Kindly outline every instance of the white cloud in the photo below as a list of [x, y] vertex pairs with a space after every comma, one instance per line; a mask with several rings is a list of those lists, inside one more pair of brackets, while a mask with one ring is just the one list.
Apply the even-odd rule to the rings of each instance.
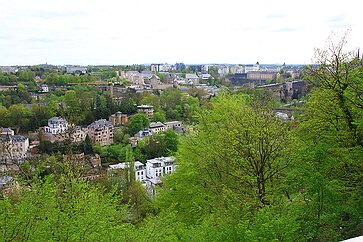
[[51, 63], [56, 64], [125, 64], [158, 62], [213, 63], [253, 63], [257, 61], [261, 63], [309, 63], [313, 55], [314, 47], [323, 47], [325, 41], [332, 30], [352, 29], [351, 42], [353, 47], [359, 47], [363, 37], [359, 30], [363, 28], [359, 8], [354, 6], [355, 1], [314, 1], [294, 2], [282, 0], [240, 1], [236, 0], [212, 1], [189, 0], [181, 1], [153, 0], [124, 1], [108, 0], [101, 1], [89, 0], [66, 0], [59, 2], [40, 0], [27, 1], [23, 0], [6, 1], [0, 0], [0, 65]]

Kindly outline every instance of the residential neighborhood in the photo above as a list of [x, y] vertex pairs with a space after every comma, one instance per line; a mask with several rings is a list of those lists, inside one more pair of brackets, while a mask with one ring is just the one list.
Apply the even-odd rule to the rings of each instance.
[[[246, 87], [267, 89], [273, 92], [277, 100], [287, 102], [300, 97], [306, 92], [304, 84], [299, 78], [303, 66], [275, 65], [266, 65], [256, 62], [256, 64], [213, 64], [199, 65], [156, 63], [150, 65], [95, 67], [74, 65], [58, 66], [47, 65], [36, 67], [27, 66], [1, 67], [3, 75], [13, 77], [21, 76], [23, 83], [16, 85], [2, 84], [1, 88], [3, 95], [11, 97], [10, 101], [0, 97], [2, 111], [8, 119], [1, 122], [2, 160], [12, 160], [18, 163], [34, 159], [45, 159], [44, 154], [50, 155], [56, 152], [64, 153], [67, 144], [71, 144], [74, 153], [82, 153], [99, 154], [105, 161], [105, 167], [111, 163], [122, 163], [113, 152], [106, 155], [108, 147], [125, 147], [129, 145], [134, 149], [145, 150], [144, 146], [159, 146], [157, 139], [162, 139], [165, 132], [171, 131], [178, 135], [186, 135], [202, 103], [207, 102], [213, 97], [218, 96], [224, 86], [237, 90]], [[19, 123], [9, 118], [15, 115], [15, 106], [18, 110]], [[147, 155], [142, 161], [145, 166], [150, 158], [158, 158]], [[277, 112], [276, 116], [285, 119], [285, 113]], [[143, 121], [136, 121], [139, 115], [145, 115]], [[162, 154], [169, 154], [165, 151], [156, 151]]]
[[[293, 206], [299, 206], [307, 201], [300, 197], [303, 190], [296, 191], [293, 199], [289, 193], [296, 186], [284, 184], [284, 179], [290, 179], [291, 185], [295, 180], [302, 162], [306, 165], [317, 157], [320, 163], [322, 155], [314, 153], [317, 148], [306, 143], [300, 136], [309, 141], [311, 134], [315, 134], [314, 143], [324, 138], [335, 141], [338, 147], [349, 134], [349, 125], [336, 137], [326, 130], [328, 122], [316, 130], [322, 110], [311, 105], [311, 97], [315, 92], [306, 76], [307, 67], [303, 65], [270, 64], [185, 64], [180, 62], [175, 64], [160, 64], [121, 66], [82, 66], [76, 65], [54, 66], [50, 65], [30, 66], [0, 67], [0, 143], [0, 194], [3, 199], [9, 199], [20, 194], [34, 193], [37, 197], [44, 195], [33, 191], [51, 192], [52, 184], [58, 184], [56, 188], [62, 202], [59, 207], [72, 202], [82, 190], [86, 195], [81, 200], [87, 205], [81, 208], [88, 210], [90, 199], [107, 196], [103, 202], [94, 199], [95, 211], [106, 204], [118, 204], [112, 209], [104, 208], [103, 213], [110, 211], [120, 214], [118, 209], [124, 206], [127, 214], [119, 224], [140, 224], [161, 215], [160, 211], [176, 211], [187, 219], [205, 215], [216, 209], [228, 213], [231, 209], [237, 214], [241, 215], [239, 208], [251, 203], [256, 211], [271, 206], [275, 199], [290, 204], [299, 201]], [[331, 99], [320, 103], [328, 111]], [[360, 140], [352, 135], [349, 142], [358, 144]], [[72, 194], [72, 200], [65, 200], [64, 195]], [[353, 153], [350, 162], [360, 155]], [[225, 208], [229, 203], [238, 208]], [[318, 100], [328, 94], [319, 93]]]

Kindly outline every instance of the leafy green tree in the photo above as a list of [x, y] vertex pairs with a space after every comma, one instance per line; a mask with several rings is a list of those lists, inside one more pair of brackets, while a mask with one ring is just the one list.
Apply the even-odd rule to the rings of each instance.
[[282, 121], [274, 117], [272, 111], [263, 107], [254, 108], [249, 104], [245, 95], [231, 95], [223, 94], [212, 101], [212, 108], [204, 110], [200, 115], [199, 122], [196, 132], [182, 139], [176, 156], [178, 161], [178, 171], [168, 178], [164, 185], [165, 189], [159, 201], [163, 206], [172, 207], [178, 212], [179, 219], [189, 223], [194, 223], [211, 213], [224, 213], [235, 218], [248, 215], [249, 210], [256, 210], [269, 204], [274, 204], [277, 188], [282, 182], [282, 175], [290, 163], [290, 144], [293, 140], [288, 123]]
[[28, 70], [20, 70], [17, 72], [18, 78], [19, 81], [22, 82], [30, 82], [34, 80], [35, 76], [34, 72], [31, 72], [33, 71], [26, 69]]
[[154, 94], [149, 92], [145, 92], [144, 94], [143, 92], [142, 98], [140, 102], [140, 104], [147, 104], [153, 106], [155, 110], [156, 109], [160, 107], [160, 96]]
[[165, 112], [164, 112], [161, 110], [154, 112], [153, 115], [153, 121], [156, 122], [166, 122], [166, 117]]
[[10, 114], [9, 110], [5, 107], [4, 106], [0, 106], [0, 127], [8, 127], [10, 126], [10, 122], [9, 117], [10, 119]]
[[139, 113], [141, 114], [136, 114], [130, 117], [128, 123], [128, 127], [130, 135], [132, 135], [132, 136], [142, 129], [150, 127], [149, 126], [150, 122], [148, 118], [145, 114], [143, 114]]
[[46, 106], [42, 106], [35, 104], [33, 104], [32, 107], [32, 115], [29, 128], [32, 130], [34, 130], [40, 127], [47, 125], [47, 122], [50, 118], [55, 116], [56, 114], [52, 109], [51, 107]]
[[18, 198], [14, 199], [7, 198], [0, 200], [0, 226], [1, 224], [0, 239], [3, 241], [18, 240], [43, 241], [65, 241], [69, 240], [92, 241], [127, 240], [128, 235], [128, 225], [124, 222], [127, 218], [128, 214], [126, 206], [118, 204], [118, 196], [114, 192], [106, 193], [102, 188], [92, 185], [88, 182], [84, 181], [72, 173], [67, 173], [56, 177], [52, 175], [45, 176], [43, 180], [38, 179], [32, 182], [28, 185], [28, 189], [22, 189]]
[[96, 107], [94, 110], [94, 117], [95, 115], [96, 119], [107, 118], [111, 113], [109, 109], [107, 107], [107, 100], [105, 96], [106, 95], [97, 95], [96, 100]]
[[172, 130], [168, 130], [166, 131], [161, 133], [156, 136], [157, 140], [161, 145], [163, 148], [162, 155], [160, 156], [170, 156], [175, 154], [175, 151], [176, 153], [178, 149], [179, 139], [178, 135], [173, 131]]
[[123, 202], [129, 204], [132, 208], [132, 218], [135, 222], [139, 221], [143, 218], [150, 213], [154, 214], [153, 207], [151, 203], [151, 200], [146, 193], [146, 191], [142, 185], [136, 180], [135, 173], [135, 167], [134, 169], [135, 160], [130, 145], [126, 149], [126, 155], [125, 162], [130, 165], [128, 167], [124, 172], [126, 181], [124, 186], [122, 190], [123, 190]]
[[305, 198], [305, 212], [302, 216], [303, 226], [310, 233], [313, 240], [328, 241], [345, 239], [361, 234], [362, 208], [362, 157], [363, 152], [362, 141], [362, 122], [361, 91], [363, 87], [363, 70], [359, 60], [354, 55], [345, 51], [346, 35], [338, 43], [331, 42], [326, 50], [317, 50], [316, 57], [319, 65], [315, 68], [311, 68], [305, 77], [313, 87], [305, 105], [305, 117], [298, 130], [302, 141], [298, 153], [298, 161], [295, 172], [295, 187], [299, 189], [298, 193]]
[[0, 83], [3, 84], [14, 84], [16, 81], [16, 76], [14, 74], [8, 73], [3, 73], [0, 69]]
[[135, 99], [131, 97], [125, 97], [127, 98], [123, 99], [121, 104], [119, 108], [121, 112], [129, 115], [135, 113], [137, 110], [137, 105]]
[[125, 145], [129, 144], [129, 140], [130, 136], [127, 132], [127, 129], [125, 127], [121, 127], [116, 129], [115, 128], [114, 135], [114, 142], [116, 143], [120, 143]]
[[[315, 88], [312, 93], [313, 99], [316, 97], [318, 102], [328, 101], [333, 106], [323, 105], [323, 109], [313, 103], [312, 108], [321, 113], [318, 117], [324, 115], [325, 124], [329, 124], [331, 128], [336, 128], [339, 132], [342, 128], [352, 136], [354, 141], [361, 146], [363, 146], [363, 125], [361, 121], [363, 116], [363, 68], [360, 59], [356, 57], [353, 53], [345, 50], [348, 35], [346, 34], [337, 42], [331, 39], [327, 50], [316, 49], [316, 61], [319, 67], [309, 69], [305, 77]], [[337, 125], [341, 127], [333, 127]]]
[[166, 74], [162, 73], [157, 73], [156, 75], [159, 77], [161, 82], [165, 83], [166, 81]]
[[30, 129], [30, 122], [32, 114], [30, 110], [24, 106], [20, 104], [16, 104], [9, 107], [9, 118], [11, 122], [11, 126], [23, 131], [26, 131]]
[[80, 118], [80, 107], [78, 98], [76, 92], [73, 90], [69, 90], [68, 92], [67, 90], [64, 96], [64, 108], [65, 116], [68, 121], [69, 122], [77, 124]]

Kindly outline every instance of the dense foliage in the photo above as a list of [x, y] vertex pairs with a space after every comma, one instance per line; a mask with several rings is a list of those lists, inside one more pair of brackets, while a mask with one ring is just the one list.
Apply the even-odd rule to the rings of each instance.
[[67, 172], [59, 176], [49, 175], [42, 178], [38, 177], [27, 186], [21, 184], [23, 188], [16, 193], [10, 196], [0, 200], [0, 222], [1, 226], [0, 241], [94, 241], [126, 240], [125, 236], [127, 229], [126, 221], [129, 215], [126, 206], [120, 204], [119, 197], [113, 192], [106, 193], [102, 188], [81, 180], [71, 172]]

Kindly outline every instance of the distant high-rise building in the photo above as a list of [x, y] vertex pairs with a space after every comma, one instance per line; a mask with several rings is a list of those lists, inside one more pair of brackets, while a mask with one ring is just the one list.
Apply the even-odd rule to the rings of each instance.
[[150, 69], [151, 72], [159, 72], [160, 70], [160, 65], [162, 64], [151, 64]]

